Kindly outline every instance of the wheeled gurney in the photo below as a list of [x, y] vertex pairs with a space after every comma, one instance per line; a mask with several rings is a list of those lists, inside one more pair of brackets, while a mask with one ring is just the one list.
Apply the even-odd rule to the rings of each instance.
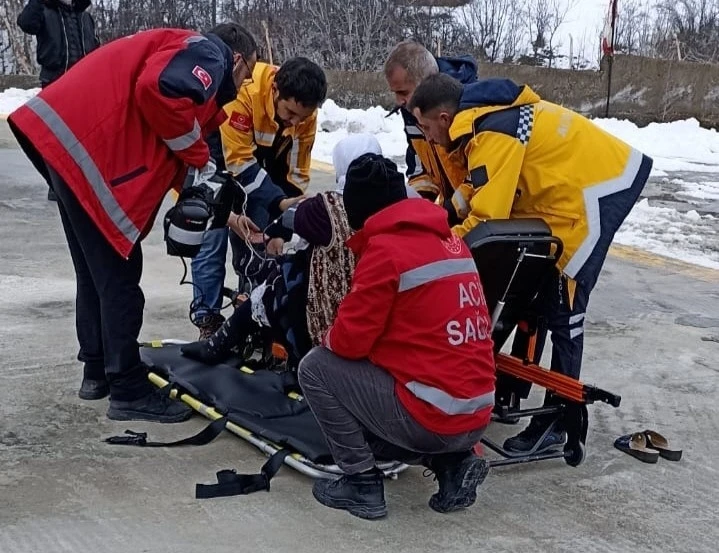
[[[506, 423], [531, 415], [552, 414], [567, 432], [568, 438], [563, 450], [537, 453], [512, 454], [486, 436], [481, 442], [502, 457], [489, 462], [494, 466], [562, 458], [571, 466], [578, 466], [584, 459], [588, 420], [587, 405], [599, 401], [618, 407], [621, 397], [547, 370], [529, 362], [534, 356], [538, 318], [531, 310], [531, 305], [543, 282], [554, 271], [562, 250], [562, 244], [541, 219], [487, 221], [479, 225], [465, 237], [477, 265], [492, 321], [498, 379], [494, 417]], [[150, 380], [185, 402], [197, 412], [214, 421], [212, 428], [199, 435], [170, 445], [203, 444], [226, 429], [252, 444], [271, 458], [246, 492], [269, 488], [269, 481], [283, 462], [311, 477], [333, 477], [342, 472], [333, 462], [321, 432], [298, 387], [294, 370], [275, 355], [264, 355], [259, 367], [250, 368], [238, 357], [216, 366], [208, 366], [181, 356], [177, 341], [166, 340], [146, 344], [141, 349], [142, 358], [151, 367]], [[554, 394], [555, 400], [551, 406], [522, 410], [519, 403], [532, 383]], [[502, 353], [501, 349], [519, 323], [531, 336], [523, 356]], [[389, 459], [380, 464], [387, 477], [394, 478], [408, 467]], [[115, 443], [133, 443], [137, 445], [169, 445], [147, 443], [146, 436], [128, 431], [129, 437], [114, 437]], [[218, 487], [227, 475], [218, 473]]]

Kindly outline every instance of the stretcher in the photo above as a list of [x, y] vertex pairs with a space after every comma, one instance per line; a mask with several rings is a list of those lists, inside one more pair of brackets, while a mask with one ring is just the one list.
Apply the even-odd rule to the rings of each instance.
[[[531, 306], [545, 279], [550, 278], [562, 251], [562, 244], [540, 218], [519, 220], [498, 220], [482, 223], [465, 237], [478, 268], [492, 322], [497, 374], [496, 403], [492, 417], [507, 424], [532, 415], [549, 415], [566, 430], [568, 438], [562, 449], [516, 454], [506, 450], [486, 434], [481, 443], [500, 456], [489, 461], [492, 467], [560, 458], [573, 467], [584, 460], [588, 421], [587, 405], [600, 401], [618, 408], [621, 399], [618, 395], [547, 370], [534, 363], [539, 321]], [[333, 478], [342, 472], [335, 464], [317, 423], [302, 396], [293, 367], [288, 367], [280, 346], [265, 348], [252, 368], [238, 356], [220, 365], [208, 366], [181, 356], [178, 340], [163, 340], [142, 345], [141, 356], [150, 368], [149, 378], [153, 383], [184, 402], [213, 423], [199, 435], [170, 443], [148, 442], [146, 434], [127, 431], [126, 435], [109, 438], [108, 442], [148, 446], [201, 445], [210, 441], [222, 431], [227, 430], [250, 443], [270, 458], [258, 475], [237, 475], [230, 470], [217, 473], [218, 483], [209, 486], [198, 484], [197, 497], [213, 497], [269, 489], [269, 482], [283, 463], [313, 478]], [[552, 405], [523, 410], [520, 405], [532, 384], [544, 388], [555, 396]], [[530, 338], [522, 355], [501, 353], [502, 347], [519, 324]], [[408, 467], [392, 460], [383, 460], [379, 466], [388, 478], [395, 478]]]

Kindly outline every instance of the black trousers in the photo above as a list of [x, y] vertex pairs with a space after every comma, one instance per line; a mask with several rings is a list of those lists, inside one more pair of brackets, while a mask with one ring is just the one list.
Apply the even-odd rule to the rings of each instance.
[[145, 396], [153, 390], [147, 379], [147, 370], [140, 360], [138, 338], [142, 324], [145, 299], [139, 284], [142, 272], [143, 260], [141, 247], [138, 241], [128, 260], [119, 255], [95, 225], [68, 186], [56, 172], [48, 166], [48, 171], [52, 187], [58, 198], [58, 207], [76, 275], [76, 330], [80, 349], [77, 359], [85, 363], [85, 377], [98, 379], [108, 378], [112, 400], [129, 401]]

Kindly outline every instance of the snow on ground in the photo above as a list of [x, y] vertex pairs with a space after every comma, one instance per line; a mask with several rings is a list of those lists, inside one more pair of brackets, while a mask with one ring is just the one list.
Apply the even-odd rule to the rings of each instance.
[[4, 91], [0, 92], [0, 116], [7, 115], [16, 109], [41, 90], [38, 88], [26, 90], [15, 88], [9, 88]]
[[[641, 128], [626, 120], [608, 119], [595, 119], [597, 124], [653, 158], [652, 186], [670, 190], [671, 208], [644, 197], [635, 207], [616, 236], [616, 242], [637, 247], [659, 254], [712, 268], [719, 269], [719, 166], [719, 133], [713, 129], [702, 128], [695, 119], [663, 123], [653, 123]], [[349, 134], [363, 132], [375, 134], [382, 147], [384, 155], [393, 159], [403, 171], [406, 142], [400, 113], [389, 115], [381, 106], [364, 109], [342, 109], [333, 100], [326, 100], [318, 116], [318, 131], [312, 158], [331, 164], [333, 145]], [[12, 88], [0, 93], [0, 115], [8, 114], [37, 93], [40, 89], [24, 90]]]

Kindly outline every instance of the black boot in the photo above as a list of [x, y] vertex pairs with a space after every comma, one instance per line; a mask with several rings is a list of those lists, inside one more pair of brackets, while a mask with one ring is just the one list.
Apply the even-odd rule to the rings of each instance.
[[257, 323], [252, 319], [251, 302], [247, 300], [233, 312], [232, 316], [223, 323], [218, 330], [207, 339], [181, 346], [181, 353], [185, 356], [209, 365], [214, 365], [222, 362], [231, 357], [233, 348], [243, 342], [252, 331], [258, 327]]
[[110, 392], [108, 383], [106, 379], [97, 380], [84, 377], [81, 384], [78, 394], [79, 397], [84, 400], [97, 400], [102, 399], [108, 396]]
[[84, 400], [99, 400], [109, 395], [110, 391], [109, 384], [106, 378], [104, 363], [105, 362], [94, 360], [85, 363], [83, 369], [83, 379], [77, 395]]
[[383, 476], [379, 470], [375, 468], [369, 471], [352, 475], [345, 475], [336, 480], [318, 479], [313, 486], [313, 495], [317, 501], [328, 507], [347, 511], [354, 516], [365, 519], [378, 519], [386, 516], [387, 510], [384, 494]]
[[111, 398], [107, 413], [107, 417], [112, 420], [128, 421], [137, 420], [164, 423], [178, 423], [189, 419], [192, 415], [192, 409], [180, 401], [172, 400], [164, 390], [158, 389], [138, 399], [130, 401], [119, 401]]
[[551, 415], [542, 415], [533, 417], [528, 427], [517, 435], [506, 440], [503, 446], [508, 452], [517, 453], [540, 453], [552, 450], [557, 449], [565, 444], [567, 438], [566, 434], [557, 424], [556, 417]]
[[434, 510], [441, 513], [446, 513], [469, 507], [476, 502], [476, 489], [485, 479], [489, 471], [489, 464], [471, 452], [463, 452], [461, 453], [451, 453], [432, 456], [425, 465], [434, 473], [439, 485], [439, 490], [429, 499], [429, 506]]

